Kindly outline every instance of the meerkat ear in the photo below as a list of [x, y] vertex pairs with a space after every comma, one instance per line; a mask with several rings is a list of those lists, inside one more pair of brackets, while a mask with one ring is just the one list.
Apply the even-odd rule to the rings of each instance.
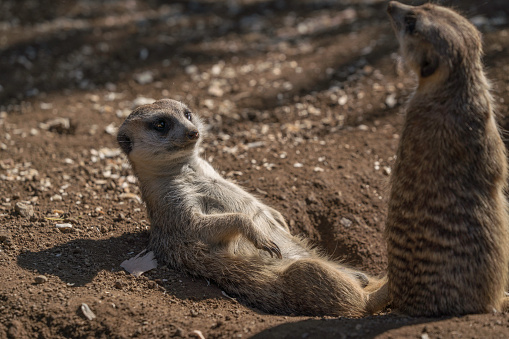
[[421, 67], [421, 77], [427, 77], [432, 75], [437, 69], [439, 65], [439, 58], [434, 54], [430, 54], [432, 55], [427, 55], [423, 57], [420, 67]]

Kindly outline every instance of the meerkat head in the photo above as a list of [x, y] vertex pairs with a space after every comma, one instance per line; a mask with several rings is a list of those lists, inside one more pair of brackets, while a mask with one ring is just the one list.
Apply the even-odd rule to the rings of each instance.
[[128, 158], [135, 171], [148, 170], [156, 172], [169, 168], [178, 160], [191, 156], [195, 153], [201, 138], [202, 123], [199, 117], [191, 112], [187, 106], [175, 100], [163, 99], [148, 105], [144, 105], [137, 108], [129, 115], [118, 130], [117, 139], [119, 145]]
[[405, 5], [395, 1], [390, 1], [387, 8], [392, 24], [401, 47], [402, 55], [406, 65], [416, 73], [421, 80], [443, 81], [456, 72], [473, 65], [479, 65], [482, 49], [481, 36], [475, 27], [466, 19], [451, 9], [431, 4], [426, 4], [419, 6], [413, 6]]

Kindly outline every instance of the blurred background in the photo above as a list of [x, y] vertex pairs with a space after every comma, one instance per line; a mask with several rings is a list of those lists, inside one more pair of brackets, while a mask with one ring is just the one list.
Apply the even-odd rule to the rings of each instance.
[[[425, 327], [417, 325], [405, 330], [409, 321], [401, 318], [324, 321], [319, 318], [301, 323], [304, 329], [295, 328], [297, 318], [266, 315], [224, 296], [218, 288], [162, 265], [138, 280], [125, 275], [118, 264], [146, 248], [150, 228], [135, 177], [116, 143], [116, 130], [135, 107], [164, 97], [180, 100], [203, 117], [210, 129], [199, 153], [221, 173], [284, 214], [292, 233], [306, 237], [332, 257], [373, 274], [384, 274], [387, 262], [383, 233], [389, 180], [404, 116], [404, 105], [415, 86], [414, 77], [400, 66], [397, 42], [386, 14], [387, 0], [237, 0], [165, 1], [149, 0], [0, 0], [0, 268], [6, 277], [0, 285], [0, 335], [7, 328], [11, 337], [118, 337], [158, 337], [183, 336], [199, 328], [207, 338], [247, 337], [283, 323], [281, 332], [297, 331], [288, 338], [303, 337], [370, 337], [392, 328], [403, 328], [396, 337], [425, 337]], [[509, 2], [505, 0], [432, 1], [454, 7], [471, 20], [483, 34], [486, 66], [504, 132], [509, 130]], [[478, 337], [509, 337], [508, 316], [498, 314], [471, 321], [468, 317], [433, 323], [429, 337], [455, 337], [458, 331], [471, 338], [472, 325], [485, 334]], [[75, 313], [84, 301], [99, 317], [87, 322]], [[35, 275], [46, 275], [45, 285], [33, 285]], [[55, 227], [62, 221], [70, 224], [65, 233]]]

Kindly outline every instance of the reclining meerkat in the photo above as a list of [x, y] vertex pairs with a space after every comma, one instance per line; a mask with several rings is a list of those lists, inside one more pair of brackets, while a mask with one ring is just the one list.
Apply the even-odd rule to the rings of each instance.
[[508, 282], [509, 246], [507, 203], [504, 193], [507, 175], [506, 152], [495, 117], [489, 83], [483, 72], [481, 35], [469, 21], [451, 9], [431, 4], [414, 7], [391, 1], [387, 8], [406, 64], [418, 77], [418, 86], [407, 104], [406, 116], [391, 180], [391, 189], [385, 234], [387, 239], [389, 292], [393, 299], [393, 307], [402, 313], [414, 316], [434, 316], [489, 312], [506, 308], [507, 299], [503, 295]]
[[201, 119], [180, 102], [165, 99], [137, 108], [125, 121], [119, 129], [117, 139], [139, 180], [142, 196], [147, 208], [151, 229], [149, 248], [154, 251], [159, 261], [191, 274], [211, 279], [229, 293], [240, 296], [246, 302], [268, 312], [287, 314], [361, 316], [381, 310], [389, 302], [386, 288], [378, 290], [384, 281], [373, 278], [330, 260], [319, 254], [304, 241], [291, 235], [282, 215], [236, 185], [224, 179], [204, 160], [198, 155], [198, 147], [203, 131]]

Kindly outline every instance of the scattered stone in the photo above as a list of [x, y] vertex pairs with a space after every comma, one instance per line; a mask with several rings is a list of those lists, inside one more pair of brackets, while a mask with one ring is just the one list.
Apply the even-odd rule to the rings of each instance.
[[96, 318], [96, 316], [89, 307], [86, 303], [82, 303], [79, 310], [80, 310], [83, 316], [90, 321]]
[[120, 155], [121, 154], [121, 150], [118, 148], [111, 149], [109, 148], [104, 147], [100, 149], [99, 149], [98, 153], [100, 158], [102, 159], [107, 158], [114, 158]]
[[391, 168], [387, 166], [384, 166], [383, 169], [382, 173], [385, 175], [389, 176], [391, 173]]
[[347, 95], [342, 95], [338, 100], [338, 104], [341, 106], [343, 106], [347, 103], [348, 99]]
[[220, 88], [218, 84], [212, 84], [208, 89], [208, 93], [213, 96], [217, 97], [221, 97], [225, 94], [224, 93], [223, 89]]
[[185, 70], [186, 74], [193, 75], [191, 74], [196, 74], [198, 71], [198, 67], [194, 65], [190, 65], [186, 66]]
[[343, 217], [342, 219], [341, 217], [340, 223], [345, 227], [349, 227], [351, 226], [353, 222], [352, 221], [348, 219]]
[[324, 169], [320, 167], [316, 166], [318, 167], [314, 167], [313, 171], [316, 172], [324, 172]]
[[68, 118], [63, 118], [59, 117], [61, 118], [56, 118], [48, 121], [44, 123], [40, 123], [39, 126], [41, 129], [46, 130], [60, 134], [74, 134], [76, 129], [76, 125], [70, 122], [72, 121]]
[[154, 103], [156, 100], [151, 98], [143, 97], [137, 97], [132, 103], [131, 108], [134, 109], [138, 107], [143, 105], [150, 104]]
[[362, 124], [358, 126], [358, 129], [362, 131], [368, 131], [369, 129], [370, 128], [366, 125]]
[[258, 148], [264, 146], [265, 143], [263, 141], [259, 141], [257, 142], [253, 142], [246, 144], [246, 147], [249, 148]]
[[392, 108], [396, 106], [397, 102], [396, 98], [396, 94], [394, 93], [393, 93], [386, 97], [386, 99], [385, 102], [388, 108]]
[[63, 199], [61, 195], [57, 194], [53, 195], [50, 199], [52, 201], [62, 201]]
[[53, 108], [53, 104], [51, 103], [47, 103], [41, 102], [40, 104], [40, 108], [43, 110], [48, 110]]
[[33, 206], [30, 205], [22, 202], [16, 202], [15, 207], [15, 212], [21, 216], [25, 218], [29, 218], [34, 216], [34, 210]]
[[124, 199], [131, 199], [135, 200], [139, 203], [143, 203], [142, 202], [141, 198], [137, 195], [133, 193], [123, 193], [119, 195], [119, 198]]
[[203, 101], [202, 104], [205, 107], [212, 110], [215, 107], [214, 102], [212, 99], [207, 99]]
[[99, 95], [95, 94], [92, 94], [88, 96], [88, 97], [90, 101], [95, 103], [99, 102], [100, 98]]
[[34, 278], [34, 283], [37, 284], [42, 284], [47, 282], [48, 280], [48, 278], [47, 277], [43, 275], [39, 275]]
[[[27, 332], [22, 322], [16, 319], [13, 319], [8, 326], [8, 330], [7, 335], [6, 337], [11, 338], [25, 338], [29, 337]], [[5, 336], [5, 332], [3, 332], [4, 334]]]
[[11, 242], [11, 238], [10, 238], [9, 234], [8, 234], [4, 232], [0, 233], [0, 243], [6, 243]]
[[318, 204], [319, 202], [316, 196], [312, 191], [307, 198], [305, 200], [308, 205], [314, 204]]
[[122, 289], [125, 285], [122, 281], [116, 281], [114, 285], [114, 287], [118, 289]]
[[55, 227], [63, 233], [68, 233], [73, 231], [73, 227], [72, 224], [68, 223], [64, 223], [62, 224], [56, 224]]
[[295, 163], [293, 166], [293, 167], [298, 168], [304, 167], [303, 166], [303, 164], [301, 163]]
[[106, 133], [111, 135], [116, 136], [118, 128], [116, 127], [114, 123], [111, 123], [105, 127], [105, 131]]
[[201, 331], [197, 330], [193, 330], [189, 335], [191, 337], [195, 337], [199, 339], [205, 339], [205, 338]]
[[153, 73], [150, 71], [145, 71], [145, 72], [134, 74], [133, 77], [135, 80], [137, 82], [142, 85], [148, 84], [153, 82], [154, 80]]

